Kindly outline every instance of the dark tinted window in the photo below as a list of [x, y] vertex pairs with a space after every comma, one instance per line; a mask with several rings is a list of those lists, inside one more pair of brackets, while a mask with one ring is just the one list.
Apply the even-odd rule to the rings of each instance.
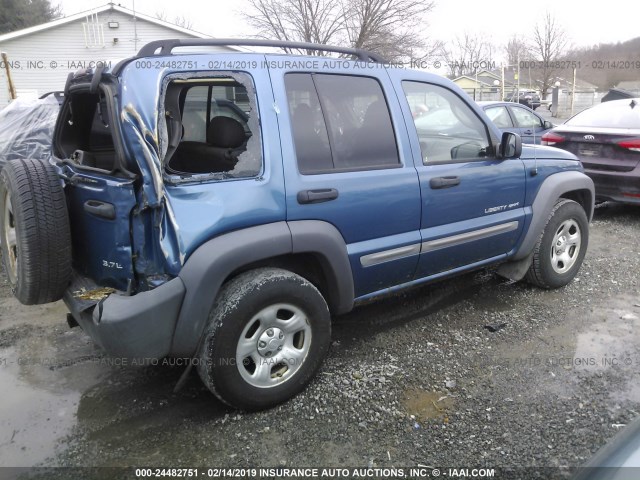
[[339, 169], [357, 169], [361, 168], [395, 166], [399, 165], [399, 160], [396, 142], [388, 107], [380, 85], [372, 78], [336, 75], [315, 75], [314, 77], [330, 135], [335, 167]]
[[583, 111], [573, 117], [565, 122], [566, 125], [576, 126], [591, 127], [633, 128], [636, 129], [640, 128], [640, 101], [637, 99], [624, 99], [626, 100], [609, 101]]
[[362, 169], [395, 167], [399, 165], [398, 151], [388, 107], [381, 87], [375, 79], [355, 76], [315, 74], [288, 74], [285, 78], [291, 120], [300, 173], [318, 173], [334, 170], [345, 171]]
[[289, 74], [284, 77], [288, 100], [288, 106], [290, 115], [299, 171], [304, 174], [311, 174], [329, 171], [334, 168], [328, 136], [319, 101], [311, 75], [307, 74]]

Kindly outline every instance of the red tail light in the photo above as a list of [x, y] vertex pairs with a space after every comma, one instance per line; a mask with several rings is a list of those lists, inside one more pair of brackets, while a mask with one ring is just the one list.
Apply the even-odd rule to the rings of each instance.
[[541, 138], [542, 144], [545, 145], [552, 146], [558, 143], [564, 142], [565, 138], [562, 136], [556, 133], [550, 132], [546, 132]]
[[634, 139], [629, 139], [618, 142], [619, 146], [630, 150], [636, 152], [640, 152], [640, 138], [632, 138]]

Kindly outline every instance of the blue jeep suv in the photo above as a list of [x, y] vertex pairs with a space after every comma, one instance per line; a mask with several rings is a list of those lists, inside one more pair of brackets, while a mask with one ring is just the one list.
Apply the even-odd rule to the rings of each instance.
[[[371, 52], [319, 45], [249, 40], [170, 40], [150, 43], [134, 58], [70, 75], [53, 137], [51, 161], [17, 160], [6, 163], [0, 182], [0, 228], [3, 262], [15, 295], [24, 305], [64, 300], [70, 311], [69, 324], [80, 327], [110, 354], [145, 361], [168, 357], [187, 357], [209, 389], [225, 403], [247, 410], [267, 408], [286, 400], [304, 388], [318, 370], [330, 345], [331, 315], [346, 313], [362, 302], [413, 286], [495, 264], [500, 275], [547, 288], [563, 287], [575, 277], [586, 253], [594, 199], [593, 184], [571, 153], [549, 147], [523, 146], [517, 133], [501, 133], [472, 100], [449, 80], [436, 75], [393, 67]], [[176, 47], [231, 45], [287, 47], [340, 53], [342, 58], [254, 53], [172, 53]], [[416, 108], [444, 112], [445, 123], [426, 126], [414, 121]]]

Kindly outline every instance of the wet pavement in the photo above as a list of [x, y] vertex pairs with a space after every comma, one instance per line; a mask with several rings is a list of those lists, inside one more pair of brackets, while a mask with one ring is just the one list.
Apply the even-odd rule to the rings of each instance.
[[[561, 478], [582, 463], [640, 412], [640, 252], [640, 208], [608, 205], [598, 208], [592, 226], [589, 252], [579, 276], [569, 287], [547, 292], [521, 283], [513, 284], [483, 271], [417, 289], [357, 309], [349, 315], [334, 319], [332, 351], [317, 379], [297, 398], [268, 412], [242, 414], [222, 405], [202, 385], [194, 370], [183, 391], [172, 391], [184, 368], [174, 364], [134, 367], [103, 355], [80, 330], [67, 328], [63, 304], [23, 308], [10, 295], [4, 276], [0, 282], [0, 384], [3, 390], [0, 414], [0, 466], [162, 466], [166, 467], [329, 466], [398, 466], [437, 465], [449, 467], [554, 467]], [[486, 325], [500, 326], [494, 332]]]

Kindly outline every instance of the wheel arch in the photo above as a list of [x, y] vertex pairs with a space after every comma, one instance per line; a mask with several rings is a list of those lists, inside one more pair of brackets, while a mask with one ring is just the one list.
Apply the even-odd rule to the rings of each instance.
[[294, 222], [278, 222], [239, 230], [213, 238], [200, 246], [188, 259], [179, 275], [185, 286], [186, 292], [173, 337], [171, 355], [190, 355], [195, 352], [216, 297], [222, 285], [239, 274], [251, 269], [270, 266], [288, 269], [306, 278], [322, 292], [332, 313], [345, 313], [353, 308], [354, 290], [351, 269], [344, 240], [333, 225], [319, 221], [298, 221]]
[[550, 213], [559, 198], [566, 198], [575, 201], [581, 205], [585, 211], [589, 223], [593, 216], [594, 209], [595, 191], [593, 181], [584, 173], [577, 171], [566, 171], [554, 174], [546, 178], [540, 187], [532, 206], [533, 215], [526, 235], [512, 260], [517, 261], [528, 257], [531, 253], [546, 224]]

